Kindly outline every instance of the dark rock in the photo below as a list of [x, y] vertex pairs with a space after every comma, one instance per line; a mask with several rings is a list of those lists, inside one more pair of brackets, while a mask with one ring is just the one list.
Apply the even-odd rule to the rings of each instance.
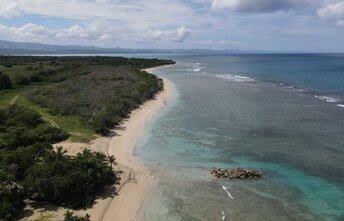
[[209, 172], [210, 175], [211, 173], [214, 177], [219, 178], [238, 179], [250, 179], [261, 178], [263, 177], [263, 173], [260, 171], [253, 170], [241, 168], [229, 169], [216, 168], [212, 168]]

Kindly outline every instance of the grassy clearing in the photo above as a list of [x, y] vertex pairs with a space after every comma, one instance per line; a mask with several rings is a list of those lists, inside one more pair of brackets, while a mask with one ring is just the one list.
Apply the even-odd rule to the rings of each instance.
[[[84, 123], [76, 116], [69, 116], [53, 115], [51, 111], [47, 108], [44, 108], [30, 101], [26, 96], [26, 91], [30, 90], [31, 86], [22, 86], [16, 85], [16, 88], [11, 90], [4, 90], [0, 91], [0, 107], [4, 108], [14, 104], [22, 105], [26, 107], [34, 110], [38, 112], [42, 117], [46, 121], [55, 127], [60, 128], [67, 132], [71, 135], [70, 140], [73, 142], [88, 142], [94, 138], [95, 131], [89, 126]], [[11, 68], [6, 68], [0, 64], [0, 70], [7, 74], [12, 78], [21, 73], [29, 73], [35, 71], [27, 71], [27, 65], [16, 65]], [[53, 69], [55, 68], [46, 65], [44, 69]]]
[[[57, 67], [52, 65], [46, 64], [41, 68], [38, 64], [33, 64], [23, 65], [19, 64], [17, 65], [13, 65], [13, 67], [9, 68], [7, 68], [2, 65], [0, 65], [0, 71], [8, 75], [12, 80], [21, 74], [22, 75], [29, 75], [39, 71], [45, 70], [45, 71], [49, 70], [53, 70], [57, 69]], [[29, 66], [32, 69], [28, 69]]]
[[71, 135], [70, 140], [73, 142], [87, 142], [93, 139], [95, 134], [94, 130], [81, 121], [78, 117], [74, 116], [67, 116], [55, 115], [51, 114], [51, 112], [48, 108], [44, 108], [28, 100], [28, 99], [25, 95], [25, 89], [23, 88], [13, 90], [3, 91], [0, 94], [0, 107], [6, 107], [15, 103], [37, 111], [42, 117], [46, 121], [55, 127], [60, 128], [67, 132]]
[[31, 108], [36, 111], [41, 115], [43, 119], [50, 123], [55, 127], [60, 128], [69, 133], [71, 136], [70, 138], [72, 142], [87, 142], [93, 139], [95, 134], [94, 130], [83, 123], [78, 117], [74, 116], [72, 116], [52, 115], [50, 110], [48, 108], [44, 108], [37, 105], [30, 101], [24, 96], [20, 96], [17, 101], [18, 104]]
[[23, 93], [26, 90], [22, 88], [15, 88], [17, 89], [7, 90], [0, 91], [0, 108], [8, 107], [14, 100], [19, 98], [19, 95]]

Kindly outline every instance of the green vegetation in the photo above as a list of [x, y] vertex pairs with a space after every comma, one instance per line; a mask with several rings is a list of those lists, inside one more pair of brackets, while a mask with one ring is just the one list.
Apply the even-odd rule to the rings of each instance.
[[57, 128], [51, 127], [43, 121], [41, 117], [38, 113], [28, 109], [15, 105], [11, 105], [8, 109], [4, 110], [0, 110], [0, 123], [1, 127], [0, 140], [0, 149], [3, 148], [14, 150], [18, 149], [19, 147], [32, 145], [38, 142], [53, 142], [51, 143], [62, 141], [68, 138], [68, 134]]
[[58, 83], [39, 88], [28, 93], [29, 99], [41, 106], [50, 107], [56, 115], [61, 115], [66, 116], [77, 115], [88, 125], [92, 126], [98, 133], [105, 134], [120, 123], [122, 119], [127, 117], [130, 112], [148, 99], [152, 99], [157, 92], [163, 89], [162, 81], [151, 74], [128, 67], [102, 67], [99, 71], [98, 68], [91, 68], [91, 73], [87, 75], [81, 76]]
[[83, 208], [92, 205], [96, 192], [104, 187], [105, 185], [113, 183], [118, 179], [112, 169], [112, 165], [114, 162], [114, 157], [107, 157], [101, 153], [92, 153], [88, 149], [72, 157], [66, 155], [62, 148], [52, 149], [51, 144], [68, 138], [68, 134], [44, 121], [38, 113], [15, 104], [5, 109], [0, 109], [0, 219], [6, 221], [16, 220], [18, 212], [23, 206], [23, 199], [28, 198], [38, 201], [45, 201], [70, 208]]
[[[154, 98], [155, 94], [164, 88], [162, 80], [140, 69], [174, 63], [169, 60], [99, 57], [23, 57], [0, 56], [0, 82], [0, 221], [11, 221], [17, 219], [24, 204], [25, 199], [48, 202], [52, 204], [69, 208], [83, 208], [93, 205], [96, 193], [109, 184], [115, 183], [119, 179], [113, 171], [112, 166], [116, 164], [114, 155], [106, 157], [103, 153], [93, 153], [87, 150], [74, 156], [68, 156], [62, 148], [53, 149], [52, 144], [68, 139], [84, 142], [89, 141], [95, 133], [107, 134], [109, 130], [119, 125], [121, 121], [129, 115], [132, 110], [138, 107], [147, 100]], [[82, 217], [74, 216], [72, 212], [67, 212], [64, 220], [89, 221], [89, 216]]]
[[13, 105], [5, 109], [0, 109], [0, 219], [6, 221], [15, 220], [18, 214], [18, 210], [23, 206], [23, 200], [27, 195], [26, 186], [23, 185], [26, 177], [26, 172], [31, 166], [36, 164], [42, 155], [47, 151], [52, 149], [50, 143], [61, 141], [67, 138], [68, 134], [59, 129], [50, 127], [42, 120], [39, 114], [31, 110], [15, 105]]
[[88, 150], [85, 150], [74, 157], [67, 157], [61, 147], [55, 151], [47, 151], [39, 162], [35, 164], [26, 171], [26, 175], [24, 183], [28, 193], [36, 195], [36, 199], [43, 199], [52, 202], [56, 205], [60, 205], [70, 208], [83, 208], [92, 205], [97, 189], [115, 181], [116, 177], [111, 168], [107, 163], [105, 155], [100, 153], [93, 153]]
[[67, 211], [67, 213], [65, 215], [64, 221], [90, 221], [90, 217], [87, 213], [85, 216], [86, 217], [82, 217], [73, 215], [73, 213], [69, 211]]
[[7, 67], [0, 65], [0, 71], [7, 75], [13, 83], [14, 89], [0, 91], [0, 106], [9, 105], [16, 96], [16, 103], [37, 111], [48, 122], [54, 123], [71, 135], [71, 140], [83, 142], [90, 140], [95, 132], [105, 135], [113, 128], [119, 125], [123, 118], [127, 117], [131, 111], [147, 100], [153, 98], [155, 94], [163, 88], [162, 80], [155, 76], [140, 70], [142, 69], [167, 64], [174, 64], [172, 60], [143, 59], [116, 57], [46, 57], [22, 56], [18, 57], [6, 56], [0, 56], [0, 64], [7, 64]]
[[8, 75], [4, 74], [1, 71], [0, 74], [0, 90], [7, 89], [11, 89], [12, 87], [12, 83]]
[[13, 94], [8, 98], [6, 103], [12, 104], [14, 100], [17, 105], [20, 105], [31, 109], [35, 111], [41, 115], [43, 120], [48, 123], [54, 127], [60, 128], [65, 131], [69, 133], [71, 141], [76, 142], [87, 142], [93, 139], [95, 133], [93, 128], [82, 121], [80, 117], [73, 115], [59, 115], [53, 114], [50, 108], [43, 107], [36, 104], [28, 99], [24, 92], [16, 95]]

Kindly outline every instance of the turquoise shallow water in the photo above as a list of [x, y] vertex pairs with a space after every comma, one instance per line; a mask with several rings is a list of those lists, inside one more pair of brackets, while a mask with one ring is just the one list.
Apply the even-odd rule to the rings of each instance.
[[[164, 110], [149, 124], [136, 149], [136, 154], [149, 167], [157, 171], [158, 180], [145, 207], [145, 220], [221, 220], [223, 211], [227, 220], [344, 220], [344, 108], [340, 107], [342, 97], [343, 73], [342, 68], [344, 60], [337, 57], [333, 60], [329, 57], [320, 59], [319, 57], [295, 58], [278, 58], [277, 64], [268, 57], [256, 58], [240, 58], [193, 56], [195, 57], [176, 57], [177, 65], [155, 69], [154, 72], [171, 80], [176, 91]], [[213, 181], [207, 171], [213, 167], [247, 167], [262, 170], [266, 175], [265, 179], [250, 181]], [[324, 99], [318, 99], [320, 95], [338, 99], [334, 102]], [[223, 187], [224, 185], [234, 199], [229, 198]], [[319, 70], [315, 77], [308, 70]], [[298, 62], [296, 67], [291, 67], [293, 59]], [[272, 65], [264, 70], [264, 67], [268, 64]], [[313, 83], [305, 83], [307, 78]], [[321, 76], [321, 72], [330, 76]], [[306, 68], [301, 68], [303, 61]], [[273, 76], [273, 71], [280, 73]], [[325, 86], [320, 83], [323, 79]], [[238, 69], [245, 70], [245, 74]], [[289, 76], [289, 72], [296, 72]], [[282, 70], [287, 69], [288, 73]]]

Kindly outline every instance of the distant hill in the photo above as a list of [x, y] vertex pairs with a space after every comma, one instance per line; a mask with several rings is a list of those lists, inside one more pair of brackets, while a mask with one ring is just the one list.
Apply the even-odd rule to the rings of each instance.
[[252, 51], [227, 50], [219, 51], [221, 50], [201, 49], [142, 49], [114, 48], [104, 48], [92, 46], [87, 46], [65, 45], [66, 46], [59, 45], [55, 45], [35, 43], [21, 42], [16, 42], [0, 40], [0, 55], [10, 55], [21, 54], [19, 55], [28, 54], [126, 54], [149, 53], [175, 53], [198, 54], [216, 54], [239, 53], [255, 53]]

